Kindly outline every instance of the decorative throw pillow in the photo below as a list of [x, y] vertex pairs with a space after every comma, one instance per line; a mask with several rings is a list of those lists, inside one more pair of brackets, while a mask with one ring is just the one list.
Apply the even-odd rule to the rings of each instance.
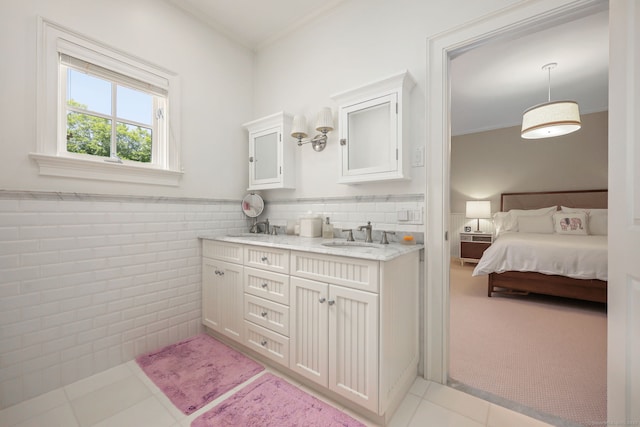
[[587, 235], [587, 214], [583, 212], [567, 213], [569, 212], [560, 212], [553, 215], [555, 232], [561, 234]]
[[508, 219], [505, 223], [504, 231], [518, 231], [518, 218], [522, 216], [549, 215], [550, 215], [557, 211], [557, 206], [552, 206], [550, 207], [537, 209], [527, 210], [513, 209], [508, 212]]
[[551, 215], [525, 215], [518, 217], [518, 232], [529, 233], [533, 233], [552, 234], [554, 231], [554, 225], [553, 220]]
[[608, 218], [608, 209], [604, 208], [574, 208], [562, 206], [561, 207], [562, 212], [574, 213], [575, 212], [586, 212], [588, 219], [588, 234], [595, 235], [608, 235], [608, 230], [607, 226]]

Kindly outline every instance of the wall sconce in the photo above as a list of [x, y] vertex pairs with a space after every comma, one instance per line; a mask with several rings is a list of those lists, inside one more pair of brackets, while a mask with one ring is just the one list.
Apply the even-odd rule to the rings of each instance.
[[316, 124], [316, 131], [322, 132], [311, 139], [302, 140], [308, 137], [307, 131], [306, 120], [305, 116], [299, 115], [294, 116], [292, 127], [291, 136], [297, 139], [297, 145], [300, 146], [307, 143], [311, 143], [314, 150], [318, 152], [322, 151], [325, 147], [328, 140], [327, 133], [333, 130], [333, 121], [332, 112], [329, 107], [323, 107], [318, 114]]

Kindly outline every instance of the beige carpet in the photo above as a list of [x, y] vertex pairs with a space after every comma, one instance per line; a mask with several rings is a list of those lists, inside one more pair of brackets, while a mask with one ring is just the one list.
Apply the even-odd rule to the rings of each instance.
[[603, 425], [606, 421], [606, 307], [602, 304], [536, 295], [487, 297], [487, 276], [472, 278], [473, 264], [466, 264], [463, 268], [457, 260], [451, 264], [450, 297], [450, 381], [451, 385], [556, 425]]

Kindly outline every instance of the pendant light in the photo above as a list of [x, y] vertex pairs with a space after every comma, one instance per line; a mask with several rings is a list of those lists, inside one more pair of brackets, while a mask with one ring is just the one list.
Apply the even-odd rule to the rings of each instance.
[[569, 134], [581, 128], [581, 123], [578, 104], [574, 101], [551, 101], [551, 70], [557, 66], [557, 63], [548, 63], [541, 68], [548, 71], [548, 102], [531, 107], [524, 112], [522, 122], [521, 137], [525, 139], [536, 139], [547, 138]]

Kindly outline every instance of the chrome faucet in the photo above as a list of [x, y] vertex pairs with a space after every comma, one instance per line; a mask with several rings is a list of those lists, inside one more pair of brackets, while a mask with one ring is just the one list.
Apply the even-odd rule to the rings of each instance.
[[[270, 227], [268, 218], [264, 220], [266, 221], [254, 222], [254, 223], [250, 229], [250, 233], [260, 233], [269, 234]], [[264, 227], [261, 232], [261, 230], [260, 230], [260, 226], [264, 226]]]
[[360, 231], [365, 231], [365, 242], [367, 243], [371, 243], [373, 242], [372, 237], [372, 226], [370, 221], [368, 221], [367, 225], [363, 226], [359, 226], [358, 229]]

